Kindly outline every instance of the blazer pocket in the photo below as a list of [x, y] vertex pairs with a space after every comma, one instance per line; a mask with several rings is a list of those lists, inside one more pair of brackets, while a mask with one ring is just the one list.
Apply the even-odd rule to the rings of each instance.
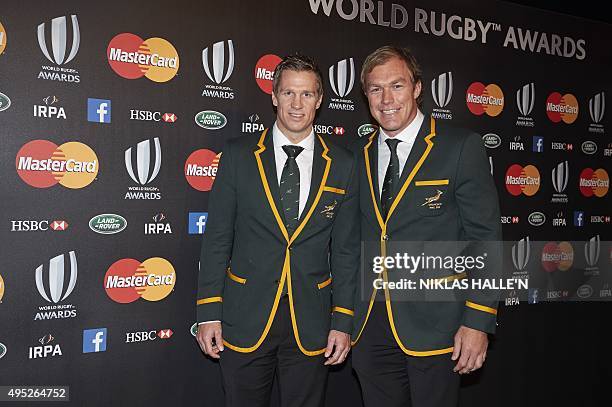
[[[430, 180], [428, 181], [417, 181], [419, 182], [428, 184], [418, 184], [419, 188], [415, 189], [416, 204], [418, 213], [423, 216], [438, 216], [442, 214], [446, 211], [448, 187], [448, 180]], [[418, 186], [416, 182], [414, 186]]]
[[415, 186], [437, 186], [448, 185], [449, 183], [449, 179], [437, 179], [433, 180], [423, 180], [415, 181]]
[[227, 275], [231, 280], [243, 285], [246, 284], [247, 280], [236, 275], [231, 272], [231, 267], [228, 267], [227, 271]]

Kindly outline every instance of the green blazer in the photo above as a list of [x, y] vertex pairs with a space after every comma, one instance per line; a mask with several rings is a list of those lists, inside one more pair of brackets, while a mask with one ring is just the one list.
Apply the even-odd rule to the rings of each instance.
[[[361, 231], [364, 244], [364, 274], [363, 283], [356, 293], [354, 342], [356, 346], [366, 324], [378, 290], [372, 286], [376, 277], [371, 268], [373, 256], [392, 256], [405, 250], [408, 241], [501, 241], [501, 230], [498, 197], [481, 137], [475, 133], [440, 124], [426, 116], [400, 177], [400, 188], [385, 220], [381, 215], [378, 176], [378, 134], [375, 132], [356, 143], [355, 149], [358, 159], [360, 189]], [[454, 334], [461, 324], [486, 332], [495, 332], [498, 297], [496, 293], [477, 290], [460, 290], [454, 301], [410, 301], [400, 300], [398, 291], [381, 288], [386, 305], [387, 314], [393, 334], [398, 345], [407, 355], [426, 356], [453, 352]], [[500, 252], [487, 263], [487, 269], [479, 273], [479, 278], [492, 278], [501, 276]], [[472, 273], [455, 274], [452, 270], [449, 275], [436, 275], [430, 276], [450, 281], [457, 279], [472, 279]], [[399, 281], [399, 277], [385, 270], [381, 277], [386, 281]]]
[[299, 348], [306, 355], [312, 356], [324, 353], [330, 328], [351, 334], [355, 286], [359, 260], [359, 206], [355, 156], [351, 152], [316, 135], [310, 192], [297, 229], [290, 237], [285, 227], [279, 195], [272, 132], [265, 129], [261, 136], [237, 138], [229, 141], [223, 151], [208, 205], [209, 214], [202, 246], [198, 288], [197, 321], [221, 320], [225, 346], [240, 352], [254, 352], [265, 339], [272, 324], [284, 286], [288, 291], [293, 332]]

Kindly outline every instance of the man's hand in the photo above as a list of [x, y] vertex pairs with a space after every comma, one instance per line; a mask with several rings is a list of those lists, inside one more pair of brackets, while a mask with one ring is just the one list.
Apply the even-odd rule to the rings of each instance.
[[454, 349], [451, 360], [455, 360], [459, 359], [453, 371], [462, 374], [469, 373], [477, 369], [481, 368], [486, 358], [486, 354], [488, 343], [487, 333], [461, 325], [454, 338]]
[[350, 334], [335, 330], [330, 330], [328, 337], [328, 342], [325, 353], [327, 360], [323, 365], [337, 365], [344, 362], [351, 348], [350, 339]]
[[223, 343], [221, 322], [209, 322], [211, 323], [199, 324], [196, 337], [199, 345], [203, 352], [208, 356], [215, 359], [221, 358], [219, 352], [224, 351]]

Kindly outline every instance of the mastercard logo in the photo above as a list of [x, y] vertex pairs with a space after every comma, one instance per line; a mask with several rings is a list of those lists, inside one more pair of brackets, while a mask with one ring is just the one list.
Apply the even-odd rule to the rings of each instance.
[[99, 168], [98, 158], [93, 150], [88, 146], [79, 142], [68, 142], [58, 146], [50, 141], [42, 140], [34, 140], [25, 144], [18, 152], [16, 158], [16, 169], [20, 178], [29, 185], [38, 188], [48, 188], [58, 183], [65, 187], [72, 189], [79, 189], [87, 186], [96, 178]]
[[581, 172], [579, 180], [579, 189], [583, 196], [587, 197], [591, 197], [594, 195], [600, 198], [607, 194], [609, 187], [609, 177], [607, 172], [603, 169], [594, 170], [590, 168], [586, 168]]
[[273, 77], [276, 66], [280, 63], [282, 59], [278, 56], [273, 54], [268, 54], [263, 56], [257, 61], [254, 72], [257, 85], [258, 85], [261, 90], [268, 94], [272, 94], [273, 90]]
[[544, 247], [542, 251], [541, 260], [542, 267], [548, 272], [558, 271], [556, 270], [565, 271], [572, 267], [574, 257], [574, 253], [573, 248], [569, 242], [562, 242], [558, 243], [554, 242], [549, 242]]
[[205, 149], [200, 149], [193, 152], [186, 160], [184, 169], [187, 182], [195, 189], [201, 191], [211, 191], [217, 173], [219, 161], [222, 153], [217, 154], [211, 150]]
[[129, 33], [123, 33], [115, 36], [110, 42], [107, 48], [107, 57], [109, 64], [114, 71], [120, 76], [127, 79], [137, 79], [144, 76], [153, 81], [158, 83], [170, 81], [177, 73], [179, 68], [179, 57], [177, 52], [173, 45], [165, 39], [156, 37], [144, 40], [136, 35]]
[[512, 195], [517, 196], [523, 194], [527, 196], [532, 196], [539, 191], [541, 178], [538, 169], [532, 165], [528, 165], [524, 167], [517, 164], [514, 164], [507, 169], [506, 173], [505, 182], [507, 191]]
[[474, 82], [468, 87], [466, 95], [466, 103], [469, 110], [474, 114], [479, 116], [485, 113], [489, 116], [494, 117], [499, 115], [502, 111], [504, 107], [504, 96], [500, 87], [495, 84], [490, 84], [486, 86], [480, 82]]
[[129, 258], [119, 260], [112, 264], [106, 273], [104, 279], [104, 287], [108, 296], [114, 301], [120, 303], [131, 303], [142, 297], [144, 299], [148, 301], [158, 301], [164, 299], [171, 293], [174, 288], [176, 280], [176, 273], [171, 263], [165, 259], [159, 257], [155, 257], [146, 260], [142, 263], [137, 260]]
[[578, 103], [576, 97], [571, 94], [562, 95], [557, 92], [553, 92], [548, 97], [546, 103], [546, 112], [549, 119], [555, 123], [562, 121], [567, 124], [571, 124], [577, 119], [578, 113]]

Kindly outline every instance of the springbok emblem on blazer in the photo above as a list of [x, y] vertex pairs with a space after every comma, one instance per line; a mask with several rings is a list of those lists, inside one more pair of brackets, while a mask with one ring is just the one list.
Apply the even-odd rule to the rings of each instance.
[[425, 201], [421, 206], [430, 205], [428, 206], [433, 207], [432, 203], [439, 201], [443, 193], [442, 191], [438, 190], [437, 191], [436, 195], [429, 197], [427, 197]]
[[338, 203], [335, 199], [332, 204], [328, 205], [325, 205], [323, 210], [320, 213], [322, 214], [329, 219], [330, 219], [334, 216], [334, 212], [333, 212], [336, 207]]

